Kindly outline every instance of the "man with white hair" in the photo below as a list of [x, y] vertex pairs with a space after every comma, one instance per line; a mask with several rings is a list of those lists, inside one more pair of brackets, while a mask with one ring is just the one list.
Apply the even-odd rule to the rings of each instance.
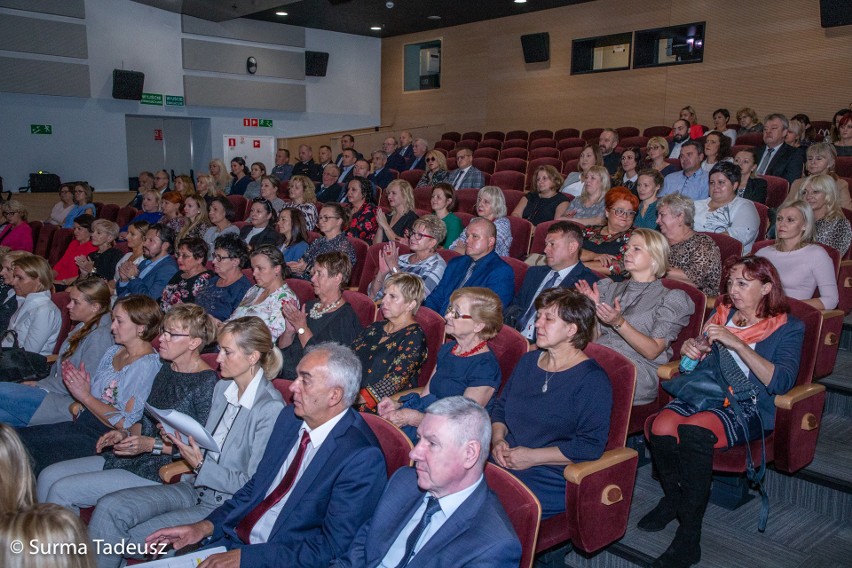
[[362, 526], [347, 554], [332, 564], [334, 568], [392, 566], [483, 566], [506, 568], [518, 566], [521, 556], [521, 545], [498, 499], [486, 485], [483, 471], [489, 452], [491, 431], [487, 412], [475, 402], [462, 396], [443, 398], [429, 406], [418, 429], [418, 443], [409, 454], [416, 466], [399, 469], [391, 479], [371, 519]]

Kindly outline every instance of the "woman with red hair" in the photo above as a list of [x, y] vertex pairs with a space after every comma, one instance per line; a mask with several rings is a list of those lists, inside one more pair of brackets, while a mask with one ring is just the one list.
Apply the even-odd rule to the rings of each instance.
[[726, 377], [739, 373], [745, 377], [754, 394], [753, 399], [738, 402], [741, 412], [735, 412], [736, 403], [698, 406], [699, 399], [690, 397], [691, 403], [677, 397], [662, 410], [651, 426], [650, 442], [664, 496], [653, 510], [638, 522], [639, 529], [658, 532], [676, 518], [680, 523], [673, 542], [654, 565], [665, 566], [690, 566], [700, 561], [701, 525], [711, 489], [714, 448], [729, 448], [758, 439], [774, 429], [775, 396], [786, 393], [794, 386], [798, 372], [805, 325], [789, 314], [789, 308], [779, 275], [770, 261], [760, 257], [742, 257], [728, 260], [724, 274], [727, 290], [704, 329], [702, 340], [688, 339], [680, 349], [683, 355], [699, 362], [692, 374], [717, 373], [724, 367]]
[[584, 228], [584, 238], [583, 247], [580, 259], [592, 269], [607, 272], [613, 275], [620, 275], [624, 272], [623, 255], [632, 232], [633, 222], [639, 206], [639, 199], [628, 189], [622, 186], [613, 188], [605, 194], [605, 223]]

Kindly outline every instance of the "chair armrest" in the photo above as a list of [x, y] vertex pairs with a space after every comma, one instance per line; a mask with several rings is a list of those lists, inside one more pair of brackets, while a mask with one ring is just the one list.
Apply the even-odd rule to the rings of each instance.
[[679, 371], [679, 361], [675, 361], [658, 366], [657, 373], [658, 377], [662, 380], [671, 380]]
[[406, 395], [415, 393], [421, 395], [425, 387], [415, 387], [415, 388], [403, 390], [392, 395], [391, 397], [394, 401], [398, 402], [401, 397]]
[[58, 355], [54, 354], [49, 354], [51, 355], [46, 356], [46, 361], [48, 364], [52, 364], [56, 362], [58, 359]]
[[189, 465], [185, 460], [179, 460], [163, 466], [159, 470], [159, 475], [163, 482], [167, 484], [177, 483], [179, 480], [181, 475], [193, 472]]
[[809, 384], [796, 386], [783, 395], [777, 395], [775, 398], [775, 404], [776, 408], [787, 410], [791, 410], [795, 404], [806, 399], [821, 393], [826, 390], [825, 386], [821, 384]]
[[82, 411], [84, 409], [84, 405], [81, 403], [76, 401], [69, 404], [69, 412], [71, 413], [72, 417], [76, 418]]
[[575, 485], [579, 485], [585, 477], [604, 470], [638, 456], [638, 452], [630, 448], [622, 447], [607, 451], [597, 460], [569, 465], [564, 468], [563, 475], [567, 481]]

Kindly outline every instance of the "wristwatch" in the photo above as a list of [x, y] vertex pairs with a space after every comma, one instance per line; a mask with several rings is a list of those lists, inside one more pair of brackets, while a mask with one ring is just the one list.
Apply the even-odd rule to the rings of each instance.
[[154, 455], [161, 455], [163, 448], [163, 440], [157, 436], [154, 440], [153, 447], [151, 453]]
[[306, 333], [306, 332], [305, 328], [301, 327], [297, 329], [297, 331], [298, 335], [302, 335]]
[[204, 459], [202, 459], [193, 469], [193, 473], [197, 475], [198, 475], [204, 463]]
[[393, 274], [397, 274], [399, 271], [399, 269], [397, 267], [394, 267], [390, 269]]

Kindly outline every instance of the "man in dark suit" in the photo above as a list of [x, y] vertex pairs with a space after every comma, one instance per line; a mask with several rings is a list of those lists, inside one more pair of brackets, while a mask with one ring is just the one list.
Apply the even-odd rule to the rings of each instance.
[[425, 155], [429, 151], [428, 143], [425, 139], [417, 138], [413, 144], [413, 152], [408, 161], [406, 169], [411, 170], [417, 169], [426, 170]]
[[394, 137], [387, 137], [383, 143], [382, 149], [387, 156], [387, 167], [401, 172], [405, 168], [407, 160], [399, 151], [399, 145]]
[[340, 173], [337, 180], [338, 184], [345, 188], [348, 183], [355, 175], [354, 169], [357, 158], [355, 151], [352, 149], [345, 149], [342, 154], [342, 163], [338, 166], [340, 169]]
[[447, 309], [452, 292], [459, 288], [476, 286], [490, 288], [501, 298], [504, 307], [511, 303], [514, 292], [514, 273], [511, 267], [497, 255], [494, 250], [496, 243], [496, 228], [490, 220], [481, 217], [472, 219], [467, 228], [468, 239], [465, 254], [454, 258], [448, 263], [440, 283], [426, 299], [423, 305], [442, 315]]
[[296, 175], [306, 176], [315, 181], [319, 181], [321, 178], [321, 170], [314, 161], [311, 146], [305, 145], [304, 144], [299, 146], [298, 156], [300, 161], [293, 166], [292, 176], [298, 176]]
[[361, 159], [363, 158], [362, 154], [354, 149], [355, 142], [354, 138], [351, 134], [347, 134], [342, 136], [340, 141], [341, 147], [341, 153], [339, 153], [335, 160], [336, 165], [339, 167], [343, 167], [342, 158], [343, 160], [343, 153], [348, 149], [352, 149], [356, 156], [356, 159]]
[[318, 154], [319, 160], [319, 166], [320, 170], [324, 170], [327, 166], [334, 163], [332, 160], [332, 151], [330, 146], [326, 145], [320, 145]]
[[211, 556], [206, 562], [228, 567], [325, 566], [346, 552], [359, 528], [370, 516], [380, 497], [386, 481], [386, 465], [377, 440], [359, 414], [350, 408], [357, 396], [361, 374], [360, 360], [348, 348], [327, 342], [309, 350], [297, 366], [297, 378], [291, 386], [295, 402], [281, 411], [266, 449], [255, 474], [234, 496], [200, 522], [160, 530], [148, 537], [147, 542], [169, 542], [177, 549], [202, 541], [209, 547], [223, 546], [229, 551]]
[[316, 190], [316, 198], [319, 203], [339, 202], [343, 193], [343, 188], [336, 182], [341, 173], [339, 169], [335, 164], [330, 164], [322, 170], [322, 183]]
[[802, 151], [787, 144], [784, 141], [789, 125], [787, 118], [781, 114], [770, 114], [765, 118], [764, 123], [763, 137], [765, 145], [758, 148], [758, 167], [756, 173], [760, 175], [769, 175], [784, 178], [791, 184], [802, 176], [805, 158]]
[[545, 241], [544, 255], [546, 260], [546, 266], [532, 266], [527, 272], [520, 290], [504, 313], [504, 322], [518, 330], [531, 342], [535, 342], [535, 324], [536, 316], [535, 301], [544, 289], [559, 287], [573, 289], [578, 281], [583, 280], [591, 284], [599, 280], [598, 276], [584, 265], [579, 259], [583, 241], [581, 230], [574, 224], [567, 221], [559, 221], [549, 227]]
[[372, 164], [373, 172], [366, 177], [373, 183], [374, 189], [379, 187], [383, 189], [394, 179], [393, 174], [390, 170], [391, 168], [387, 166], [388, 157], [385, 151], [374, 151], [372, 155]]
[[116, 290], [118, 298], [133, 294], [142, 294], [159, 301], [165, 287], [179, 269], [173, 255], [176, 235], [174, 230], [163, 224], [156, 223], [148, 228], [143, 243], [143, 253], [144, 261], [137, 266], [133, 263], [124, 263], [117, 275]]
[[461, 148], [456, 155], [457, 169], [450, 174], [449, 183], [457, 190], [463, 188], [470, 188], [481, 189], [485, 184], [485, 180], [483, 174], [480, 170], [473, 166], [473, 152], [468, 148]]
[[601, 134], [599, 138], [598, 145], [603, 158], [603, 163], [610, 175], [614, 175], [619, 170], [621, 155], [615, 151], [619, 141], [619, 136], [617, 132], [610, 128], [606, 128]]
[[409, 455], [415, 462], [415, 468], [401, 468], [392, 477], [371, 519], [362, 526], [347, 554], [330, 565], [335, 568], [394, 566], [421, 568], [433, 566], [485, 566], [499, 568], [517, 567], [521, 557], [521, 545], [498, 499], [486, 485], [483, 473], [490, 446], [491, 428], [486, 410], [470, 399], [455, 396], [442, 399], [429, 406], [418, 429], [419, 441]]

